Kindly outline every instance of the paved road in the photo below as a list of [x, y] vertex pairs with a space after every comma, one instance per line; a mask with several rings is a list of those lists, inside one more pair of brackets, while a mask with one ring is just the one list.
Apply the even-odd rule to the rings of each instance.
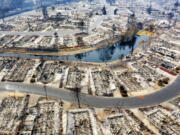
[[[80, 99], [80, 103], [88, 105], [99, 108], [112, 107], [119, 107], [125, 109], [135, 108], [144, 107], [155, 105], [159, 104], [166, 101], [178, 96], [179, 96], [180, 92], [180, 77], [178, 77], [172, 84], [161, 90], [151, 94], [144, 96], [144, 98], [133, 97], [123, 98], [110, 98], [97, 96], [93, 96], [85, 94], [81, 94], [79, 95]], [[17, 92], [32, 94], [36, 94], [44, 96], [46, 95], [44, 89], [45, 88], [41, 85], [35, 85], [19, 83], [0, 83], [0, 91], [7, 91], [11, 92], [15, 90]], [[68, 90], [55, 88], [47, 87], [46, 88], [48, 97], [59, 98], [73, 103], [77, 103], [77, 98], [76, 93]]]

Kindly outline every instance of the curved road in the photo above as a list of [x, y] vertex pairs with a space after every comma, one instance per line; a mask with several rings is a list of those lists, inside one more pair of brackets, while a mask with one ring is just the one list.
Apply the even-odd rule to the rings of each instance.
[[[135, 108], [144, 107], [155, 105], [159, 104], [166, 101], [178, 96], [179, 96], [180, 92], [180, 77], [176, 77], [178, 78], [170, 85], [158, 91], [148, 95], [145, 95], [144, 98], [133, 97], [121, 98], [117, 98], [94, 96], [89, 95], [80, 93], [79, 95], [81, 104], [84, 104], [99, 108], [112, 107], [119, 107], [125, 109]], [[0, 83], [0, 91], [7, 91], [11, 92], [14, 91], [23, 93], [34, 94], [45, 96], [46, 96], [45, 92], [44, 87], [43, 85], [37, 85], [18, 83]], [[48, 87], [47, 88], [46, 86], [48, 98], [49, 97], [59, 98], [73, 103], [77, 103], [77, 97], [75, 92], [63, 89], [54, 88]]]

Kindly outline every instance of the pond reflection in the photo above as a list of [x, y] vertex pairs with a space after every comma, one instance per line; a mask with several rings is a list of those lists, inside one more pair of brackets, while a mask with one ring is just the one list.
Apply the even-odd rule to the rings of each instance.
[[[129, 54], [133, 53], [134, 49], [138, 46], [139, 42], [144, 39], [145, 40], [148, 38], [145, 36], [139, 36], [135, 38], [132, 41], [123, 43], [118, 42], [109, 47], [99, 49], [88, 52], [82, 53], [79, 54], [66, 56], [67, 58], [68, 56], [68, 60], [82, 61], [93, 62], [107, 62], [119, 59], [121, 59], [125, 56]], [[60, 55], [59, 57], [61, 57]]]

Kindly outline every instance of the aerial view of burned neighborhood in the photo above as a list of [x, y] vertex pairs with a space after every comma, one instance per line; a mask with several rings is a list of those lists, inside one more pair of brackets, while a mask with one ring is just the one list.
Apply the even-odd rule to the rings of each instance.
[[0, 135], [180, 135], [180, 0], [0, 0]]

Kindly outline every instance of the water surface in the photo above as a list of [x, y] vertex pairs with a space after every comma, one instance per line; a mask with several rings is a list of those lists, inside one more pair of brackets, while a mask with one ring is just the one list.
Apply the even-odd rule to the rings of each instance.
[[140, 41], [145, 40], [149, 39], [148, 38], [147, 36], [137, 36], [133, 41], [125, 43], [120, 43], [118, 42], [108, 47], [104, 48], [102, 48], [87, 52], [83, 53], [75, 54], [75, 55], [57, 56], [46, 56], [38, 55], [24, 54], [0, 53], [0, 56], [5, 57], [10, 57], [23, 58], [27, 58], [32, 59], [37, 58], [53, 60], [68, 60], [77, 61], [94, 62], [108, 62], [120, 59], [122, 57], [126, 56], [131, 53], [137, 48], [140, 42]]
[[77, 54], [76, 55], [60, 56], [62, 59], [67, 60], [81, 61], [94, 62], [108, 62], [116, 60], [129, 54], [132, 53], [133, 50], [138, 47], [138, 44], [143, 40], [147, 40], [148, 37], [146, 36], [137, 36], [133, 41], [125, 43], [120, 43], [118, 42], [109, 47], [99, 49], [88, 52]]

